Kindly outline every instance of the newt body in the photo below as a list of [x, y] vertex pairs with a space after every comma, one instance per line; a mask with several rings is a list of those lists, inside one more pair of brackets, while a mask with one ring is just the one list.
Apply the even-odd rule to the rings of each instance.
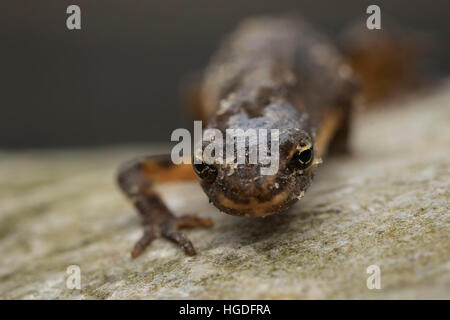
[[[144, 234], [131, 254], [135, 257], [157, 236], [163, 236], [181, 245], [188, 255], [196, 254], [192, 244], [179, 229], [183, 227], [208, 226], [212, 224], [211, 220], [188, 216], [178, 218], [173, 215], [153, 188], [155, 183], [160, 182], [195, 178], [195, 171], [205, 192], [212, 203], [223, 212], [234, 215], [256, 217], [264, 216], [285, 211], [301, 198], [313, 180], [314, 173], [324, 154], [329, 150], [346, 151], [351, 107], [356, 90], [351, 68], [345, 64], [336, 49], [321, 35], [304, 22], [297, 19], [267, 17], [246, 20], [223, 42], [207, 68], [200, 88], [196, 112], [209, 128], [219, 129], [225, 134], [225, 129], [279, 129], [279, 169], [276, 174], [264, 176], [260, 174], [260, 164], [244, 164], [236, 165], [199, 163], [192, 166], [171, 164], [170, 157], [142, 157], [124, 164], [119, 171], [118, 182], [125, 194], [131, 199], [143, 218]], [[254, 141], [249, 139], [245, 147], [249, 149]]]

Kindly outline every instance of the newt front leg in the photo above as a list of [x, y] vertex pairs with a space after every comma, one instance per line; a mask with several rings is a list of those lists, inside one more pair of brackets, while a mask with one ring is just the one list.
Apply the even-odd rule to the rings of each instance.
[[212, 225], [212, 220], [199, 218], [194, 215], [188, 215], [177, 217], [173, 214], [156, 191], [154, 187], [157, 183], [195, 179], [196, 177], [191, 165], [182, 164], [177, 166], [171, 162], [170, 155], [162, 156], [146, 156], [135, 159], [125, 163], [119, 168], [117, 179], [118, 184], [125, 194], [132, 202], [140, 214], [144, 229], [144, 233], [133, 249], [131, 254], [133, 258], [138, 257], [149, 244], [157, 237], [164, 237], [176, 243], [183, 248], [186, 253], [191, 256], [196, 253], [191, 241], [180, 230], [181, 228], [208, 227]]

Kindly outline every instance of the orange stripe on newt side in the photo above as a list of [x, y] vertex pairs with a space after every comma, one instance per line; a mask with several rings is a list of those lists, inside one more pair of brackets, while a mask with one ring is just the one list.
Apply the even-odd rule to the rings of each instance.
[[155, 161], [149, 161], [143, 164], [142, 169], [145, 175], [151, 180], [157, 183], [190, 180], [196, 179], [196, 175], [193, 169], [191, 164], [182, 164], [178, 165], [172, 164], [161, 164]]
[[335, 108], [325, 112], [324, 119], [315, 140], [315, 144], [314, 148], [315, 150], [316, 156], [321, 157], [326, 153], [329, 145], [340, 125], [343, 120], [344, 114], [344, 110], [339, 108]]

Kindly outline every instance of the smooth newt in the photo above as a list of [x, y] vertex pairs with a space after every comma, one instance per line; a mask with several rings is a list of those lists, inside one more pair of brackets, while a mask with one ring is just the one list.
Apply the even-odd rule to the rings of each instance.
[[310, 185], [321, 158], [329, 151], [346, 151], [352, 105], [358, 90], [351, 67], [345, 63], [335, 47], [301, 19], [261, 17], [246, 20], [229, 36], [225, 39], [207, 67], [200, 85], [196, 105], [197, 118], [206, 122], [208, 127], [218, 129], [225, 133], [227, 128], [279, 129], [279, 169], [275, 175], [261, 176], [258, 164], [246, 164], [235, 166], [202, 163], [191, 165], [173, 165], [169, 155], [139, 157], [123, 164], [118, 171], [118, 184], [134, 205], [142, 218], [145, 233], [132, 250], [132, 257], [136, 257], [157, 237], [162, 236], [180, 245], [188, 255], [196, 254], [193, 245], [180, 229], [185, 227], [212, 226], [212, 220], [199, 218], [193, 215], [177, 217], [170, 211], [154, 187], [155, 183], [185, 180], [198, 178], [203, 189], [211, 202], [223, 212], [237, 216], [260, 217], [285, 211], [301, 198]]

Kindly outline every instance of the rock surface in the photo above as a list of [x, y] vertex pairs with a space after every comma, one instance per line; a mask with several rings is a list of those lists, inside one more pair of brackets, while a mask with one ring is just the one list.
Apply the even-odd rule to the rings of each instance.
[[[207, 203], [207, 199], [195, 183], [184, 183], [163, 187], [164, 195], [176, 213], [197, 212], [200, 216], [211, 217], [215, 224], [213, 228], [186, 231], [196, 247], [198, 256], [188, 257], [172, 243], [158, 238], [136, 261], [130, 259], [130, 250], [141, 233], [138, 217], [115, 187], [114, 172], [119, 162], [146, 151], [146, 148], [96, 149], [77, 151], [0, 153], [0, 299], [118, 299], [135, 298], [158, 299], [186, 298], [203, 299], [223, 298], [240, 299], [267, 298], [282, 299], [387, 298], [450, 298], [450, 125], [450, 83], [439, 89], [420, 97], [411, 97], [393, 106], [356, 117], [353, 139], [353, 155], [346, 157], [327, 158], [311, 188], [303, 199], [290, 212], [262, 219], [249, 219], [226, 216]], [[368, 290], [366, 268], [377, 264], [381, 270], [381, 290]], [[67, 289], [66, 284], [68, 265], [78, 265], [81, 270], [81, 289]]]

